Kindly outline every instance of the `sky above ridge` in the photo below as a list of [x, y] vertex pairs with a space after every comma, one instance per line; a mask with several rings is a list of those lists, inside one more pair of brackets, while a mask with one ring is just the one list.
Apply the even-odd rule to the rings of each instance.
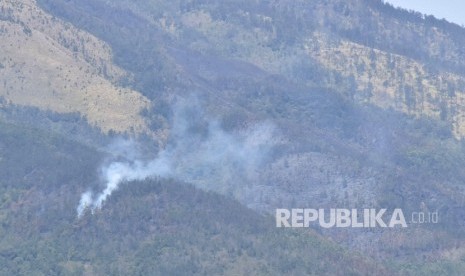
[[459, 25], [465, 25], [465, 0], [388, 0], [384, 2], [390, 3], [396, 7], [401, 7], [408, 10], [414, 10], [420, 12], [424, 14], [433, 15], [437, 18], [440, 19], [444, 18], [448, 21], [455, 23]]

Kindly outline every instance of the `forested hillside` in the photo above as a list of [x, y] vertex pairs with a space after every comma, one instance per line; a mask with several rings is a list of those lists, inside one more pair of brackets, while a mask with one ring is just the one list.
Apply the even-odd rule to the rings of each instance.
[[[335, 275], [461, 275], [465, 264], [465, 185], [465, 143], [465, 96], [465, 30], [460, 26], [417, 13], [396, 9], [380, 0], [280, 0], [276, 1], [214, 0], [137, 1], [119, 0], [8, 0], [0, 3], [0, 172], [2, 188], [0, 257], [2, 273], [47, 275], [52, 274], [125, 275], [168, 274]], [[439, 224], [410, 225], [405, 229], [276, 229], [271, 217], [277, 208], [402, 208], [406, 214], [422, 210], [439, 211]], [[152, 178], [124, 182], [92, 216], [90, 210], [79, 220], [75, 214], [81, 195], [89, 189], [101, 191], [106, 183], [101, 171], [112, 161], [128, 162]], [[135, 154], [132, 148], [114, 153], [112, 147], [114, 140], [137, 144], [143, 154]]]
[[324, 274], [330, 272], [336, 274], [366, 274], [372, 271], [387, 275], [387, 270], [374, 262], [360, 256], [351, 255], [336, 244], [327, 241], [312, 231], [277, 231], [270, 217], [263, 217], [232, 200], [196, 189], [189, 184], [157, 179], [128, 183], [112, 197], [107, 206], [93, 215], [88, 214], [79, 220], [76, 216], [75, 208], [85, 184], [97, 181], [96, 168], [102, 154], [56, 135], [0, 123], [0, 171], [2, 175], [0, 206], [0, 275], [177, 275], [181, 274], [198, 275], [212, 274], [233, 275], [281, 275]]
[[[463, 107], [464, 65], [462, 64], [464, 30], [458, 26], [433, 17], [395, 9], [379, 0], [340, 1], [342, 0], [256, 2], [238, 1], [173, 1], [168, 4], [163, 1], [150, 1], [143, 3], [135, 3], [128, 1], [117, 1], [108, 6], [102, 1], [55, 1], [39, 0], [45, 7], [110, 43], [116, 51], [115, 56], [117, 64], [136, 74], [135, 83], [139, 90], [149, 97], [157, 91], [161, 92], [181, 87], [189, 87], [189, 79], [198, 85], [206, 85], [195, 77], [209, 81], [209, 86], [223, 91], [234, 70], [267, 71], [310, 86], [324, 86], [335, 90], [356, 102], [369, 103], [419, 116], [428, 116], [449, 122], [456, 136], [461, 137], [463, 132]], [[191, 72], [185, 63], [190, 50], [205, 55], [204, 59], [197, 60], [196, 64], [208, 63], [202, 69]], [[255, 66], [246, 69], [235, 63], [239, 59]], [[231, 63], [222, 67], [217, 57], [226, 58]], [[221, 66], [223, 72], [209, 71]]]

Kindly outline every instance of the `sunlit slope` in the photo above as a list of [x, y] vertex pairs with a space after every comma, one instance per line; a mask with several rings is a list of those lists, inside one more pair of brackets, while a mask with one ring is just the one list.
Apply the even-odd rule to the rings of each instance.
[[134, 90], [118, 87], [117, 83], [122, 77], [127, 77], [123, 71], [112, 64], [110, 48], [93, 36], [57, 19], [46, 13], [37, 7], [35, 1], [29, 0], [9, 0], [0, 2], [0, 94], [10, 103], [29, 106], [35, 106], [45, 110], [50, 110], [63, 113], [72, 112], [78, 112], [87, 118], [90, 124], [97, 126], [105, 132], [112, 130], [119, 132], [141, 132], [146, 130], [146, 125], [139, 112], [148, 104], [148, 100]]
[[417, 116], [428, 116], [450, 122], [455, 135], [458, 139], [465, 135], [465, 79], [463, 75], [444, 70], [433, 72], [423, 63], [408, 57], [383, 51], [345, 40], [334, 43], [320, 33], [316, 33], [308, 39], [304, 47], [307, 51], [308, 57], [318, 62], [326, 69], [334, 72], [338, 72], [344, 77], [348, 78], [349, 86], [358, 91], [351, 95], [355, 100], [374, 104], [384, 108], [389, 108]]

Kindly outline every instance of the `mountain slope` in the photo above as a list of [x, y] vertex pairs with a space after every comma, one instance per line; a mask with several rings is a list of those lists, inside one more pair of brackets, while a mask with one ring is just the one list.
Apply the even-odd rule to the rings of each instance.
[[[319, 229], [321, 234], [341, 244], [347, 250], [373, 257], [398, 273], [408, 275], [461, 275], [464, 264], [465, 171], [462, 165], [465, 160], [463, 93], [465, 88], [463, 54], [464, 30], [453, 24], [393, 8], [376, 0], [257, 1], [231, 0], [161, 1], [46, 0], [1, 2], [2, 36], [0, 58], [0, 97], [1, 112], [12, 122], [27, 121], [48, 131], [57, 129], [73, 139], [85, 137], [86, 144], [96, 146], [107, 143], [85, 125], [82, 116], [102, 130], [133, 133], [156, 132], [163, 150], [177, 144], [175, 130], [176, 104], [183, 101], [195, 107], [187, 120], [185, 137], [191, 145], [177, 155], [189, 157], [178, 164], [178, 176], [196, 186], [232, 197], [255, 211], [249, 210], [222, 196], [202, 192], [182, 183], [161, 180], [126, 183], [96, 216], [87, 216], [81, 222], [75, 219], [75, 205], [81, 192], [100, 183], [94, 174], [101, 156], [81, 145], [45, 139], [43, 146], [28, 147], [14, 155], [14, 148], [44, 140], [42, 136], [22, 130], [5, 138], [3, 180], [5, 195], [2, 215], [5, 238], [1, 255], [6, 268], [13, 270], [22, 262], [25, 273], [37, 266], [45, 275], [48, 270], [93, 274], [118, 273], [178, 272], [169, 262], [195, 273], [331, 273], [326, 266], [333, 263], [335, 274], [345, 265], [355, 274], [367, 274], [379, 268], [370, 261], [349, 258], [330, 242], [317, 242], [316, 253], [307, 242], [320, 241], [321, 236], [284, 231], [283, 237], [275, 233], [269, 219], [257, 216], [256, 211], [267, 216], [282, 207], [335, 208], [402, 208], [407, 215], [420, 210], [439, 210], [441, 223], [434, 225], [410, 225], [407, 230], [372, 229]], [[209, 140], [211, 121], [228, 138], [247, 134], [248, 130], [269, 121], [279, 132], [272, 141], [277, 141], [261, 167], [246, 176], [228, 167], [237, 161], [218, 158], [222, 169], [214, 170], [204, 166], [203, 143]], [[245, 218], [252, 228], [245, 228], [236, 218]], [[274, 241], [286, 256], [271, 250]], [[194, 210], [203, 220], [188, 217]], [[151, 256], [159, 256], [160, 262], [151, 262]], [[173, 233], [184, 240], [172, 239]], [[30, 242], [20, 243], [25, 236]], [[181, 216], [192, 220], [179, 221]], [[301, 255], [313, 257], [302, 260]]]
[[112, 63], [112, 54], [109, 47], [95, 37], [51, 16], [39, 8], [34, 1], [24, 0], [20, 1], [9, 0], [1, 2], [0, 27], [1, 32], [0, 49], [0, 95], [10, 103], [19, 105], [39, 107], [43, 110], [48, 110], [64, 113], [78, 112], [88, 120], [91, 125], [97, 126], [105, 132], [112, 130], [116, 132], [148, 132], [146, 124], [140, 114], [142, 110], [148, 106], [148, 100], [134, 90], [120, 87], [117, 83], [128, 74]]
[[[461, 138], [462, 74], [459, 64], [452, 65], [450, 57], [460, 55], [461, 29], [449, 24], [394, 10], [378, 1], [243, 1], [111, 1], [56, 1], [40, 0], [43, 8], [106, 41], [114, 49], [114, 62], [135, 76], [129, 83], [148, 98], [162, 104], [146, 112], [154, 128], [166, 126], [156, 122], [162, 117], [172, 120], [167, 104], [194, 94], [206, 105], [197, 113], [208, 114], [203, 119], [193, 116], [193, 129], [208, 125], [208, 117], [220, 120], [222, 127], [232, 132], [239, 132], [259, 121], [270, 120], [282, 131], [282, 142], [255, 178], [234, 182], [190, 168], [203, 177], [201, 187], [234, 196], [242, 203], [264, 213], [272, 213], [275, 208], [303, 206], [362, 208], [403, 208], [407, 214], [424, 207], [441, 211], [443, 219], [439, 226], [417, 226], [403, 232], [378, 231], [322, 231], [352, 250], [359, 250], [383, 260], [394, 260], [420, 269], [430, 259], [433, 267], [453, 266], [460, 272], [463, 243], [462, 222], [465, 190], [463, 183], [464, 144], [456, 138]], [[421, 45], [402, 42], [406, 35], [409, 41], [427, 41]], [[447, 40], [436, 34], [435, 30], [448, 36]], [[436, 51], [437, 47], [446, 49], [443, 54]], [[188, 151], [195, 156], [196, 148]], [[390, 243], [392, 239], [405, 242]]]
[[213, 274], [230, 275], [300, 275], [304, 274], [359, 275], [391, 275], [383, 266], [356, 254], [350, 254], [332, 242], [327, 241], [313, 231], [281, 231], [275, 228], [271, 218], [261, 216], [231, 199], [196, 189], [190, 185], [167, 180], [149, 180], [125, 183], [121, 189], [112, 196], [102, 209], [78, 219], [75, 209], [79, 201], [79, 194], [98, 180], [95, 167], [102, 161], [102, 154], [57, 135], [31, 129], [25, 129], [0, 122], [0, 171], [3, 177], [0, 183], [0, 275], [147, 275], [170, 274], [209, 275]]
[[[449, 122], [457, 138], [462, 137], [464, 131], [463, 88], [465, 81], [462, 60], [465, 32], [459, 26], [428, 17], [395, 9], [377, 0], [359, 0], [351, 2], [332, 0], [328, 1], [278, 1], [273, 3], [242, 1], [198, 1], [194, 2], [178, 1], [167, 4], [162, 1], [151, 1], [144, 3], [114, 2], [107, 11], [99, 2], [88, 4], [76, 4], [95, 10], [86, 15], [88, 19], [101, 16], [111, 20], [111, 14], [125, 14], [127, 21], [146, 26], [151, 25], [156, 31], [144, 27], [132, 28], [134, 32], [142, 31], [154, 37], [158, 48], [163, 48], [161, 44], [194, 50], [203, 53], [246, 61], [270, 73], [284, 75], [289, 78], [312, 85], [329, 87], [357, 101], [375, 104], [384, 108], [392, 108], [405, 113], [441, 119]], [[72, 3], [51, 2], [47, 4], [71, 19], [75, 16]], [[85, 24], [82, 15], [71, 20], [98, 35], [98, 27]], [[183, 73], [159, 70], [167, 79], [175, 80], [167, 75]], [[122, 16], [117, 24], [123, 25]], [[151, 41], [142, 33], [141, 38]], [[328, 71], [320, 75], [322, 69]]]

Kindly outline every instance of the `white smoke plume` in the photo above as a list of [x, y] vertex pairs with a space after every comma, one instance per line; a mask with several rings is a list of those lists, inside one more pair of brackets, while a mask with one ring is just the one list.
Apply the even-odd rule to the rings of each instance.
[[[99, 193], [95, 195], [92, 191], [88, 191], [82, 194], [79, 205], [77, 208], [77, 213], [78, 217], [82, 216], [86, 210], [90, 210], [93, 214], [96, 209], [100, 209], [105, 201], [119, 186], [122, 181], [127, 181], [140, 180], [155, 176], [168, 176], [170, 171], [169, 164], [167, 160], [163, 156], [164, 152], [162, 152], [159, 157], [151, 161], [147, 162], [136, 160], [130, 160], [122, 162], [112, 162], [109, 164], [102, 167], [101, 172], [101, 176], [105, 184], [105, 188]], [[134, 152], [133, 143], [126, 141], [122, 142], [119, 140], [112, 144], [112, 148], [118, 145], [118, 148], [121, 148], [121, 142], [125, 146], [127, 151]]]
[[153, 177], [168, 177], [192, 183], [202, 188], [216, 190], [222, 192], [238, 181], [250, 181], [273, 147], [279, 139], [275, 127], [270, 123], [261, 123], [247, 129], [233, 133], [224, 131], [216, 121], [209, 121], [204, 118], [200, 108], [195, 106], [190, 108], [183, 106], [175, 108], [173, 124], [168, 145], [152, 160], [144, 161], [137, 149], [137, 143], [125, 140], [118, 140], [108, 147], [108, 151], [114, 156], [124, 157], [124, 161], [107, 162], [101, 169], [101, 177], [106, 186], [101, 192], [96, 194], [91, 191], [83, 193], [77, 209], [77, 216], [81, 217], [87, 210], [94, 214], [94, 210], [100, 209], [107, 198], [118, 189], [120, 184], [125, 181], [141, 180]]

